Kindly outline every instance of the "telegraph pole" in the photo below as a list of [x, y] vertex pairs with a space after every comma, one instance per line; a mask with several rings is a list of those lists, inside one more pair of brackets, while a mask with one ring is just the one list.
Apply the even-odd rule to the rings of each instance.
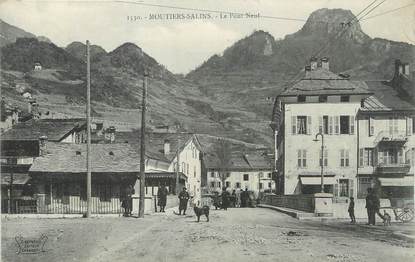
[[87, 212], [86, 217], [90, 218], [91, 214], [91, 208], [92, 210], [91, 203], [92, 205], [91, 196], [91, 157], [90, 153], [91, 149], [91, 140], [90, 119], [90, 115], [91, 111], [90, 104], [90, 53], [89, 42], [87, 39], [86, 43], [87, 53], [87, 106], [86, 110], [87, 118], [87, 161], [86, 165], [87, 171]]
[[138, 217], [143, 219], [144, 215], [145, 195], [145, 121], [146, 107], [147, 85], [147, 80], [148, 74], [146, 70], [144, 72], [143, 86], [142, 101], [142, 110], [141, 125], [140, 154], [140, 191], [139, 208], [139, 212]]

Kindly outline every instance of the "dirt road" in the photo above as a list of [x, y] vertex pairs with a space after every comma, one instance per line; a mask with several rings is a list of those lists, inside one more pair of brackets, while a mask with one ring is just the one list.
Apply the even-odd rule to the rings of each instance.
[[[187, 216], [177, 216], [170, 211], [166, 213], [149, 215], [143, 219], [129, 218], [52, 219], [14, 219], [2, 221], [2, 261], [182, 261], [383, 261], [415, 261], [414, 243], [395, 237], [393, 230], [380, 226], [372, 227], [336, 222], [325, 223], [300, 221], [272, 210], [256, 208], [258, 209], [228, 209], [228, 211], [211, 211], [211, 222], [205, 222], [204, 216], [198, 224], [191, 211]], [[25, 237], [38, 237], [42, 232], [49, 237], [45, 247], [46, 252], [38, 254], [16, 254], [14, 237], [19, 234]]]

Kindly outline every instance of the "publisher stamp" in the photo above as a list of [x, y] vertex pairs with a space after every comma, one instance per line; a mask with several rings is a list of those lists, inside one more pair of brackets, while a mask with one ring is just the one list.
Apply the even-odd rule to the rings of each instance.
[[43, 234], [38, 238], [30, 238], [24, 237], [20, 235], [16, 236], [15, 239], [17, 248], [16, 253], [19, 254], [35, 254], [40, 253], [45, 251], [44, 247], [47, 241], [48, 237], [44, 234]]

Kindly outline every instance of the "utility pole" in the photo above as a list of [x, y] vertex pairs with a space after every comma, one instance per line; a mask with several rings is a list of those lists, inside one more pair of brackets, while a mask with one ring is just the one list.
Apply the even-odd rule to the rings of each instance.
[[146, 107], [147, 85], [147, 80], [148, 74], [146, 70], [144, 72], [143, 86], [142, 101], [142, 110], [141, 125], [140, 154], [140, 191], [139, 208], [139, 212], [138, 217], [143, 219], [144, 215], [145, 195], [145, 121]]
[[87, 118], [87, 159], [86, 163], [87, 175], [87, 212], [86, 216], [88, 219], [91, 215], [92, 204], [91, 197], [91, 157], [90, 153], [91, 149], [91, 144], [90, 115], [91, 111], [90, 104], [90, 51], [89, 42], [87, 39], [86, 43], [87, 53], [87, 106], [86, 110]]
[[177, 196], [180, 192], [179, 185], [180, 165], [180, 137], [178, 132], [177, 134], [177, 160], [176, 177], [176, 181], [175, 192]]

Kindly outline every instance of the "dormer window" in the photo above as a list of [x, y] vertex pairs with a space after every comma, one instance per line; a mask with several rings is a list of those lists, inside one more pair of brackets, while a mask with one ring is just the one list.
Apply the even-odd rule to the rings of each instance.
[[79, 156], [77, 155], [81, 155], [81, 151], [76, 151], [76, 155]]
[[327, 95], [320, 95], [319, 98], [319, 102], [325, 103], [326, 101], [327, 103], [327, 97], [328, 99]]
[[306, 102], [306, 96], [302, 95], [300, 95], [297, 97], [297, 101], [300, 102]]
[[110, 150], [109, 155], [114, 156], [114, 154], [112, 150], [111, 152]]
[[340, 102], [350, 102], [350, 96], [346, 95], [344, 95], [340, 97]]

